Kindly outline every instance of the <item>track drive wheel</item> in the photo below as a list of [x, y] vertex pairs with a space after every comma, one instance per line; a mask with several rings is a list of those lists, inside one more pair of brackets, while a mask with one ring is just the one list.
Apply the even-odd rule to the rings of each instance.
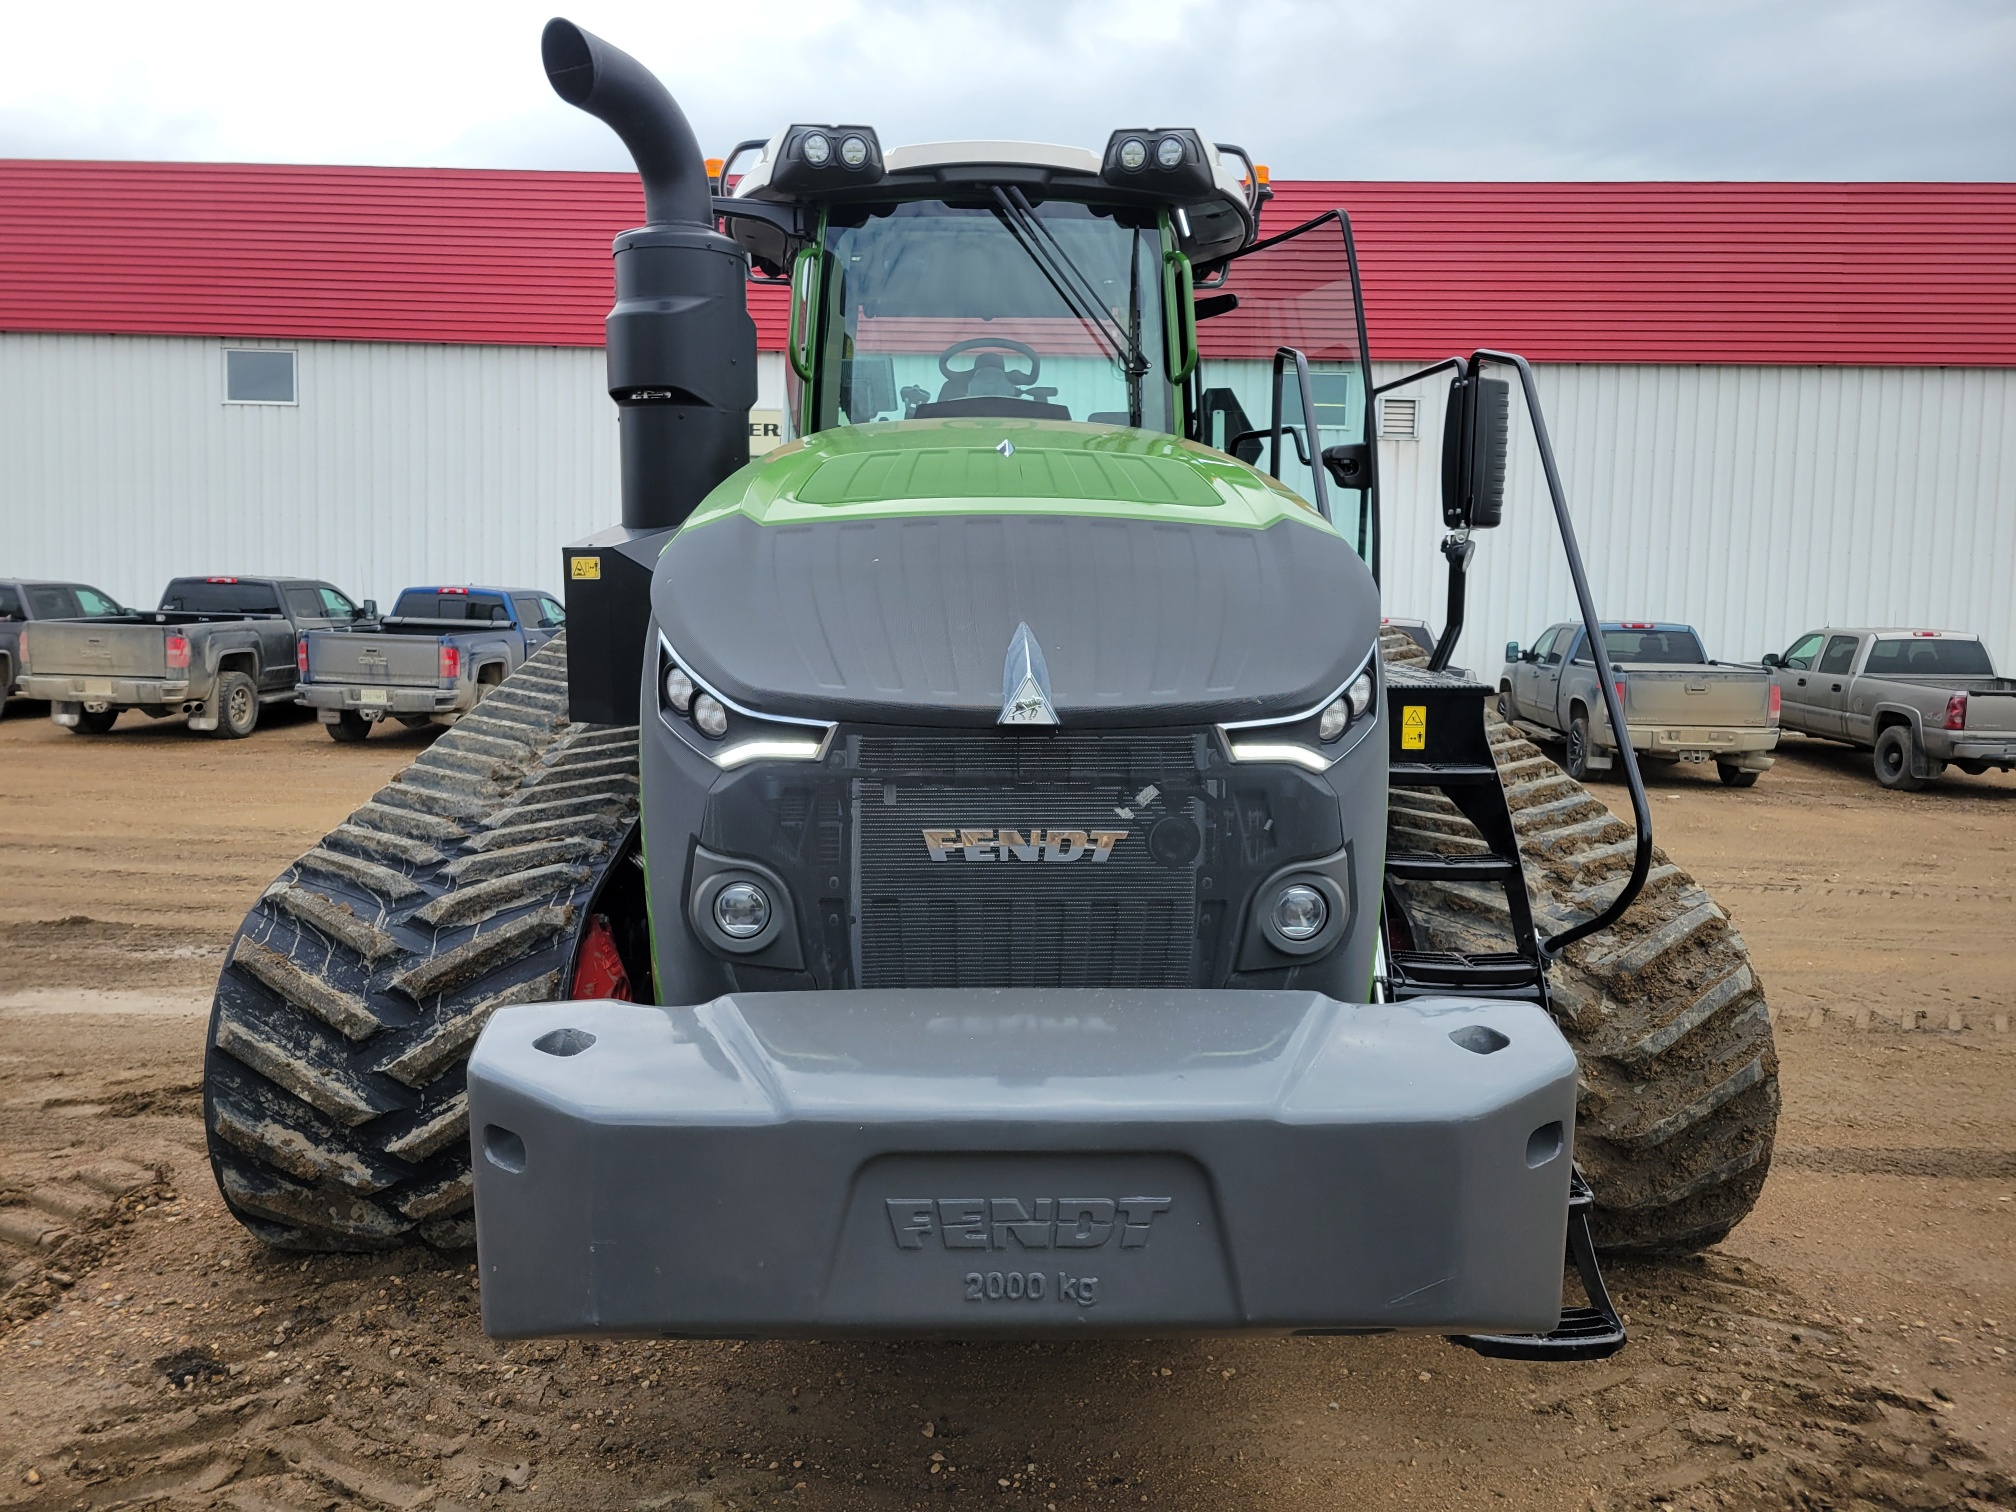
[[[1764, 992], [1742, 939], [1726, 915], [1697, 883], [1656, 848], [1646, 888], [1618, 926], [1570, 947], [1549, 972], [1553, 1013], [1582, 1065], [1575, 1154], [1596, 1194], [1592, 1223], [1597, 1244], [1606, 1253], [1687, 1253], [1719, 1242], [1752, 1209], [1768, 1172], [1779, 1105], [1778, 1066]], [[1600, 910], [1629, 877], [1635, 846], [1633, 828], [1495, 714], [1486, 716], [1492, 747], [1517, 832], [1537, 928], [1551, 934]], [[1503, 927], [1503, 895], [1474, 886], [1409, 884], [1409, 914], [1440, 948], [1477, 948], [1480, 932]], [[1450, 851], [1468, 850], [1467, 822], [1439, 795], [1395, 791], [1391, 820], [1409, 832], [1388, 842], [1392, 849], [1421, 849], [1424, 830], [1443, 833]], [[1383, 649], [1389, 661], [1405, 661], [1411, 643], [1386, 636]]]
[[637, 799], [637, 730], [569, 723], [566, 716], [564, 641], [558, 637], [277, 880], [243, 924], [218, 984], [205, 1061], [205, 1114], [212, 1167], [228, 1207], [257, 1236], [278, 1247], [316, 1250], [385, 1248], [417, 1239], [446, 1249], [474, 1242], [464, 1066], [480, 1029], [499, 1006], [565, 997], [578, 942], [597, 901], [627, 884]]

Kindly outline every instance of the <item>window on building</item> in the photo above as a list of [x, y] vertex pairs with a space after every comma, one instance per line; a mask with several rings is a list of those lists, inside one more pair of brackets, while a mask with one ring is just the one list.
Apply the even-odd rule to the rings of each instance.
[[288, 350], [253, 349], [226, 349], [225, 354], [226, 403], [293, 405], [297, 403], [296, 352]]
[[1417, 398], [1390, 397], [1380, 401], [1379, 435], [1387, 439], [1418, 439], [1419, 402]]

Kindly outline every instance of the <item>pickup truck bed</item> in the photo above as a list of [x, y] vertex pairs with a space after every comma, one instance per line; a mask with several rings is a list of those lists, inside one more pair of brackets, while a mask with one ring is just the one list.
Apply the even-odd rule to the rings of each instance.
[[330, 624], [337, 604], [348, 610], [350, 602], [326, 584], [279, 579], [211, 578], [173, 580], [164, 592], [162, 608], [82, 621], [55, 621], [30, 627], [21, 692], [51, 702], [51, 718], [81, 734], [104, 733], [124, 709], [136, 708], [155, 718], [187, 712], [191, 729], [238, 737], [252, 733], [261, 705], [290, 700], [295, 679], [294, 641], [303, 626]]
[[[1617, 622], [1603, 626], [1634, 750], [1641, 760], [1715, 762], [1725, 785], [1747, 787], [1769, 766], [1780, 734], [1772, 682], [1759, 668], [1708, 661], [1691, 626], [1649, 622]], [[1500, 683], [1500, 706], [1507, 718], [1567, 742], [1566, 767], [1576, 778], [1611, 766], [1617, 746], [1597, 684], [1595, 662], [1579, 625], [1552, 626], [1525, 654], [1512, 645]]]
[[[366, 738], [373, 723], [391, 717], [409, 725], [453, 721], [474, 706], [555, 632], [558, 604], [538, 591], [454, 587], [405, 589], [394, 610], [421, 609], [426, 613], [396, 613], [377, 621], [305, 633], [300, 642], [297, 702], [315, 709], [333, 738], [346, 742]], [[462, 611], [454, 617], [441, 617], [442, 607]], [[526, 606], [539, 613], [533, 621]]]
[[1949, 762], [1974, 775], [1993, 767], [2016, 770], [2016, 680], [1999, 677], [1978, 637], [1943, 631], [1830, 627], [1801, 636], [1783, 655], [1765, 658], [1781, 694], [1786, 728], [1872, 750], [1876, 777], [1884, 786], [1909, 790], [1941, 775]]

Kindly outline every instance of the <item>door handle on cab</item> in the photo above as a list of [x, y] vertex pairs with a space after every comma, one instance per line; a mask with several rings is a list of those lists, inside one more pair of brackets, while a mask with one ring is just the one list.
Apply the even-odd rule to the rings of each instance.
[[1831, 691], [1838, 692], [1842, 691], [1843, 685], [1838, 682], [1831, 684]]
[[1797, 679], [1798, 686], [1805, 686], [1807, 683], [1807, 679], [1802, 676]]

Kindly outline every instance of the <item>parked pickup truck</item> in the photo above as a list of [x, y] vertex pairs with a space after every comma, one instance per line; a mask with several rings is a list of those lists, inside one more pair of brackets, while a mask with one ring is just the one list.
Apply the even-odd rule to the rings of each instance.
[[[1641, 761], [1715, 762], [1723, 784], [1748, 788], [1774, 763], [1769, 754], [1780, 738], [1778, 695], [1769, 675], [1760, 669], [1710, 661], [1694, 628], [1679, 623], [1614, 622], [1601, 625], [1606, 650], [1615, 671], [1632, 745]], [[1586, 633], [1579, 623], [1552, 626], [1528, 649], [1509, 642], [1500, 683], [1499, 709], [1503, 717], [1565, 741], [1564, 768], [1580, 781], [1590, 771], [1610, 768], [1616, 750]]]
[[295, 643], [302, 630], [323, 628], [368, 613], [327, 582], [289, 578], [213, 576], [172, 579], [157, 609], [81, 621], [55, 621], [30, 627], [20, 687], [24, 696], [51, 701], [51, 719], [79, 734], [104, 734], [126, 708], [137, 708], [154, 719], [185, 711], [190, 729], [241, 739], [257, 727], [261, 705], [292, 700], [296, 675]]
[[1911, 791], [1940, 776], [1949, 762], [1975, 776], [1993, 766], [2009, 772], [2016, 763], [2016, 680], [1997, 677], [1986, 649], [1977, 636], [1930, 630], [1827, 627], [1799, 637], [1782, 656], [1768, 653], [1763, 659], [1781, 693], [1785, 727], [1872, 750], [1875, 775], [1884, 787]]
[[15, 684], [22, 665], [19, 646], [29, 622], [61, 619], [106, 618], [130, 612], [109, 595], [81, 583], [14, 579], [0, 581], [0, 717], [4, 717], [8, 699], [18, 694]]
[[452, 721], [474, 706], [564, 625], [564, 610], [552, 596], [539, 590], [453, 586], [408, 588], [399, 595], [393, 614], [381, 620], [303, 634], [298, 645], [298, 702], [316, 709], [330, 736], [341, 743], [364, 740], [375, 722], [390, 716], [409, 726]]

